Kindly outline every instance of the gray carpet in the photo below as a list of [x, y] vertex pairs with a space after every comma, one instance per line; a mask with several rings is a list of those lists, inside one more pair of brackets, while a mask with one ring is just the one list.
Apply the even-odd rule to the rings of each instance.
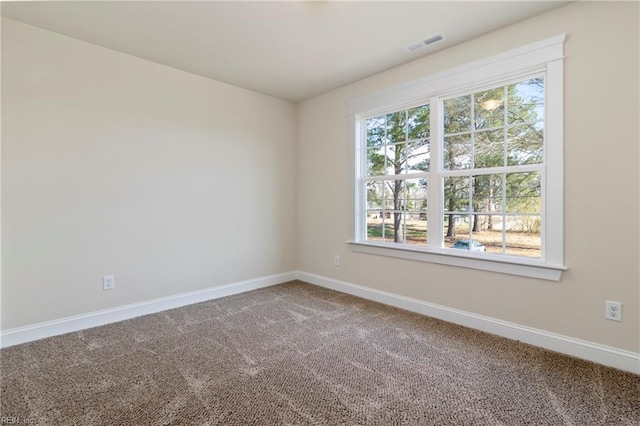
[[640, 425], [640, 377], [487, 334], [299, 282], [294, 282], [17, 346], [1, 349], [1, 416], [18, 417], [39, 425], [148, 425], [181, 424], [190, 425], [616, 425]]

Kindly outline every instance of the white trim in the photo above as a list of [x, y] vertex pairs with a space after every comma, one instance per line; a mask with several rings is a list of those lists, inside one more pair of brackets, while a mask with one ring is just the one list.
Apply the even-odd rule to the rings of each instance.
[[[365, 196], [360, 185], [355, 185], [355, 191], [353, 200], [355, 203], [355, 213], [353, 217], [353, 228], [356, 235], [360, 236], [365, 235], [366, 226], [358, 218], [362, 217], [366, 209]], [[353, 170], [352, 181], [356, 182], [359, 176], [366, 175], [366, 167], [365, 163], [366, 155], [362, 144], [357, 144], [353, 160], [354, 168]], [[358, 120], [354, 114], [350, 114], [350, 127], [352, 130], [352, 140], [359, 140], [366, 131], [364, 128], [364, 123], [362, 120]]]
[[0, 332], [0, 347], [6, 347], [67, 333], [117, 322], [136, 317], [228, 296], [279, 284], [294, 280], [296, 276], [296, 272], [287, 272], [228, 284], [151, 300], [59, 319], [11, 329]]
[[419, 300], [342, 281], [314, 274], [299, 271], [295, 274], [297, 279], [316, 285], [378, 302], [464, 326], [533, 345], [607, 366], [637, 374], [640, 374], [640, 354], [582, 340], [501, 320]]
[[409, 260], [441, 264], [502, 273], [507, 274], [554, 281], [559, 281], [563, 271], [568, 268], [560, 265], [552, 265], [531, 259], [501, 256], [483, 252], [479, 253], [462, 251], [458, 253], [450, 249], [422, 247], [407, 245], [399, 245], [394, 243], [372, 242], [348, 241], [351, 250], [355, 252], [399, 258]]
[[564, 117], [563, 60], [551, 61], [547, 66], [547, 72], [545, 76], [545, 118], [544, 153], [546, 170], [543, 174], [544, 178], [543, 186], [543, 227], [544, 231], [542, 245], [545, 251], [543, 254], [544, 258], [564, 263], [564, 188], [564, 141], [563, 137]]
[[[488, 84], [493, 80], [501, 81], [525, 73], [530, 73], [533, 69], [549, 62], [563, 58], [563, 44], [566, 38], [565, 33], [469, 63], [377, 92], [349, 100], [349, 112], [361, 115], [372, 114], [379, 110], [387, 110], [392, 107], [415, 102], [422, 98], [442, 95], [452, 90], [464, 90], [471, 82], [471, 87], [476, 87], [481, 80]], [[501, 71], [500, 75], [496, 77], [495, 67], [499, 67]], [[433, 90], [437, 86], [437, 92]]]

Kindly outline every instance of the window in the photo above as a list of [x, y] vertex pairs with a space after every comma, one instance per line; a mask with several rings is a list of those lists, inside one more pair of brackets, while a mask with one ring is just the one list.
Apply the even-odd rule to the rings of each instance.
[[439, 174], [443, 181], [443, 202], [440, 209], [445, 215], [444, 247], [454, 247], [461, 238], [472, 243], [481, 243], [484, 252], [511, 256], [542, 258], [541, 234], [542, 230], [541, 183], [544, 173], [544, 76], [534, 76], [513, 83], [443, 100], [442, 168]]
[[562, 254], [562, 48], [563, 35], [457, 69], [352, 102], [357, 155], [355, 236], [352, 247], [359, 251], [557, 280], [564, 268]]
[[370, 118], [364, 120], [366, 131], [366, 175], [362, 181], [363, 189], [366, 193], [366, 208], [365, 213], [367, 226], [366, 239], [376, 241], [386, 241], [398, 243], [425, 245], [427, 238], [427, 208], [428, 196], [426, 191], [430, 158], [429, 134], [430, 110], [429, 104]]

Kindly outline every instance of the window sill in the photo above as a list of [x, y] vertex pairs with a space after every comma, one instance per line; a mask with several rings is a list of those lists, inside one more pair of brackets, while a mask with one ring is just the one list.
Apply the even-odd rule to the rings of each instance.
[[351, 250], [355, 252], [392, 257], [410, 260], [441, 264], [502, 273], [507, 274], [553, 281], [559, 281], [563, 271], [568, 268], [558, 265], [550, 265], [538, 260], [526, 259], [506, 259], [494, 255], [475, 253], [456, 253], [449, 249], [435, 250], [421, 247], [399, 246], [392, 243], [376, 243], [370, 242], [348, 241]]

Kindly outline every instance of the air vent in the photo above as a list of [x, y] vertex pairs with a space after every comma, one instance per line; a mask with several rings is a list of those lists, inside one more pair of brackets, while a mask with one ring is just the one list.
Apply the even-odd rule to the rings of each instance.
[[404, 46], [404, 49], [409, 52], [413, 52], [426, 47], [432, 44], [442, 41], [445, 38], [440, 34], [435, 34], [425, 38], [415, 41]]

